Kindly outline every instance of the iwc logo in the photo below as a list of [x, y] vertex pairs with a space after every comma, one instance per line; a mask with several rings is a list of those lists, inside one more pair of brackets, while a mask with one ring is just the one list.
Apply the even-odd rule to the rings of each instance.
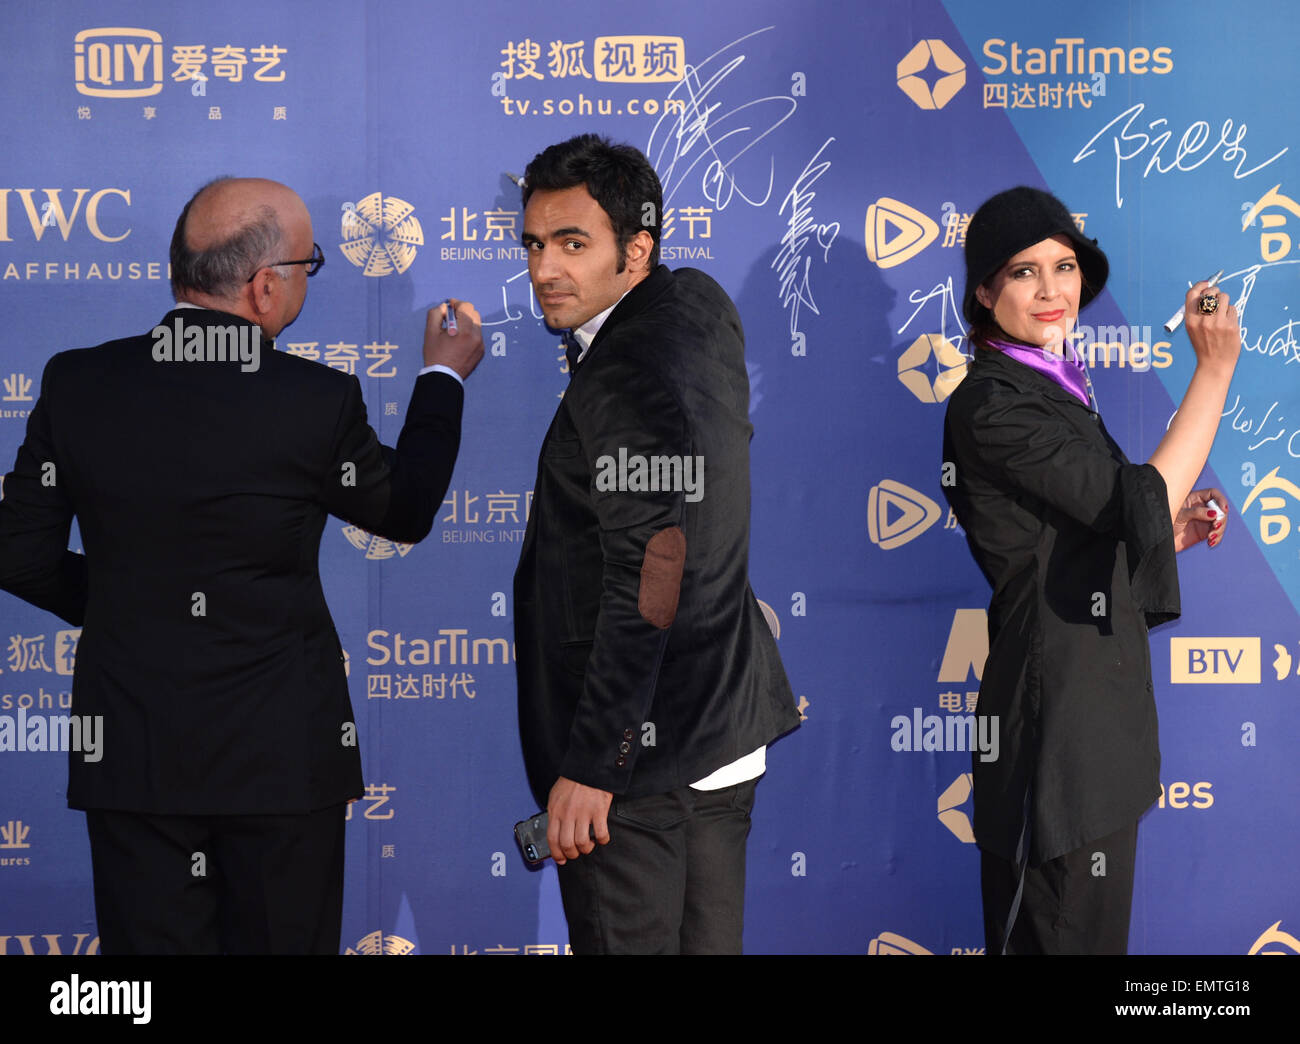
[[424, 244], [422, 225], [413, 213], [413, 206], [406, 201], [376, 192], [354, 204], [345, 202], [341, 219], [342, 253], [352, 264], [363, 269], [364, 275], [376, 277], [405, 272], [414, 260], [419, 246]]
[[410, 955], [414, 950], [414, 943], [397, 935], [385, 935], [380, 929], [363, 936], [353, 947], [347, 947], [344, 955]]

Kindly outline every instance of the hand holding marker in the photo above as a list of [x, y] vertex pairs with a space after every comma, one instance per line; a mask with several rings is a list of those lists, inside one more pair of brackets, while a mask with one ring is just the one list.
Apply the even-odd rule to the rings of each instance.
[[[1164, 328], [1167, 333], [1173, 333], [1183, 321], [1185, 316], [1185, 307], [1180, 307], [1176, 313], [1164, 324]], [[1210, 278], [1208, 282], [1211, 287], [1217, 286], [1218, 281], [1222, 278], [1225, 271], [1221, 269], [1217, 274]], [[1189, 288], [1194, 284], [1189, 283]]]

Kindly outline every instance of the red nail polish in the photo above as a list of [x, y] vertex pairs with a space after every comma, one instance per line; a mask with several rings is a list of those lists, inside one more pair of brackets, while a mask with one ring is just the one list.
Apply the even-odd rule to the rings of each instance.
[[1207, 509], [1207, 514], [1210, 519], [1214, 519], [1218, 517], [1217, 512], [1213, 509]]

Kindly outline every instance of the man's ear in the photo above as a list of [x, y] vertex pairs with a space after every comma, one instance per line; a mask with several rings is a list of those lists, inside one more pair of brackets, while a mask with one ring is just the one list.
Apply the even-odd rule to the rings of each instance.
[[258, 322], [272, 311], [275, 299], [275, 292], [282, 281], [273, 268], [267, 267], [259, 270], [244, 290], [255, 318]]
[[642, 229], [627, 243], [625, 255], [628, 267], [635, 271], [643, 271], [648, 269], [649, 261], [654, 245], [653, 237], [646, 229]]

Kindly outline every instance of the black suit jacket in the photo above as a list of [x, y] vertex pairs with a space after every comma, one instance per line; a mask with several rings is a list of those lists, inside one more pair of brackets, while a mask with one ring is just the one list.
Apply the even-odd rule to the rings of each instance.
[[1147, 628], [1179, 616], [1180, 599], [1165, 481], [1153, 466], [1130, 464], [1095, 412], [1043, 374], [998, 351], [979, 349], [947, 406], [943, 460], [955, 465], [954, 482], [943, 487], [978, 564], [994, 589], [988, 613], [989, 648], [978, 699], [978, 714], [997, 718], [999, 756], [989, 761], [973, 752], [975, 836], [982, 849], [1014, 861], [1029, 797], [1031, 863], [1051, 860], [1132, 824], [1160, 794], [1156, 713]]
[[[541, 806], [559, 775], [627, 797], [663, 792], [692, 783], [797, 726], [799, 718], [776, 645], [748, 583], [749, 505], [749, 392], [740, 319], [723, 289], [701, 272], [660, 267], [624, 297], [604, 323], [561, 402], [542, 447], [532, 507], [514, 586], [520, 731], [530, 785]], [[628, 466], [626, 489], [615, 489], [620, 449], [626, 456], [703, 459], [703, 486], [694, 493], [679, 489], [639, 490]]]
[[[360, 384], [354, 376], [261, 345], [258, 369], [246, 372], [238, 362], [155, 362], [150, 333], [54, 356], [45, 367], [40, 393], [0, 505], [0, 587], [83, 628], [74, 668], [72, 714], [102, 716], [102, 755], [96, 763], [70, 753], [69, 805], [162, 814], [296, 813], [340, 803], [362, 793], [360, 761], [341, 650], [317, 572], [319, 544], [327, 513], [384, 536], [413, 543], [427, 534], [450, 479], [459, 441], [462, 388], [442, 373], [418, 377], [396, 451], [381, 445], [366, 420]], [[253, 324], [221, 312], [178, 308], [162, 321], [230, 328], [251, 338]], [[72, 516], [78, 519], [85, 557], [66, 550]]]

